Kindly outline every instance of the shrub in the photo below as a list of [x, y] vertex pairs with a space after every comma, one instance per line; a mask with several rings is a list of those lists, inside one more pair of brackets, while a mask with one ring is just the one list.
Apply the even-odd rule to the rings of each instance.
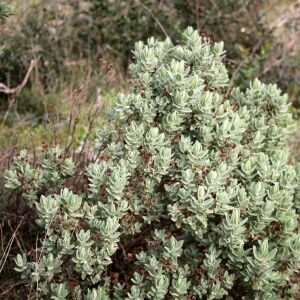
[[[19, 165], [6, 173], [6, 187], [19, 190], [23, 188], [20, 178], [28, 179], [35, 195], [42, 194], [39, 201], [34, 197], [38, 225], [44, 228], [44, 235], [39, 235], [39, 245], [32, 258], [23, 253], [16, 256], [16, 269], [31, 286], [36, 288], [36, 294], [53, 299], [273, 299], [294, 298], [298, 287], [290, 280], [299, 264], [300, 244], [298, 213], [299, 190], [297, 186], [300, 169], [287, 164], [288, 152], [284, 146], [293, 122], [287, 106], [287, 96], [281, 94], [275, 85], [265, 85], [256, 79], [244, 93], [237, 88], [227, 91], [228, 73], [222, 61], [224, 56], [223, 43], [211, 44], [190, 28], [183, 32], [181, 42], [175, 45], [168, 39], [162, 42], [150, 37], [146, 45], [141, 42], [136, 43], [134, 53], [135, 63], [129, 67], [134, 83], [130, 95], [119, 95], [106, 126], [101, 129], [96, 140], [96, 147], [100, 154], [99, 160], [88, 165], [81, 187], [68, 184], [58, 193], [40, 190], [30, 166], [29, 162], [17, 159]], [[46, 171], [43, 186], [51, 179]], [[51, 159], [49, 168], [55, 169]]]
[[58, 148], [51, 149], [47, 149], [47, 145], [43, 144], [44, 149], [47, 150], [40, 160], [37, 164], [29, 160], [29, 155], [26, 150], [22, 150], [19, 155], [14, 161], [10, 169], [6, 171], [5, 176], [6, 182], [5, 187], [9, 189], [20, 189], [22, 198], [26, 200], [28, 205], [32, 207], [38, 199], [41, 191], [49, 193], [58, 188], [63, 188], [64, 179], [73, 174], [74, 170], [74, 165], [72, 159], [66, 157], [66, 154]]

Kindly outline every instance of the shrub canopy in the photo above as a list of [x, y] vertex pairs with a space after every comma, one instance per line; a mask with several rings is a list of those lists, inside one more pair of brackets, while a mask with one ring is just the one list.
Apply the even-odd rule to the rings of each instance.
[[[288, 152], [284, 147], [293, 121], [288, 109], [287, 98], [273, 85], [265, 85], [256, 79], [245, 92], [227, 88], [229, 81], [228, 73], [222, 61], [224, 57], [223, 42], [212, 44], [189, 27], [183, 32], [181, 41], [175, 45], [168, 39], [161, 41], [150, 38], [147, 44], [138, 41], [133, 52], [135, 61], [130, 67], [133, 84], [130, 95], [119, 94], [106, 126], [101, 129], [96, 140], [96, 149], [101, 152], [99, 161], [89, 164], [86, 169], [85, 181], [80, 188], [68, 185], [64, 178], [72, 175], [73, 163], [69, 160], [59, 164], [60, 155], [53, 155], [33, 171], [24, 153], [6, 174], [6, 187], [22, 191], [24, 197], [36, 208], [38, 224], [45, 228], [45, 238], [41, 239], [34, 259], [21, 254], [16, 257], [16, 270], [36, 286], [38, 292], [52, 299], [254, 299], [294, 298], [298, 287], [290, 281], [299, 263], [300, 247], [299, 222], [297, 212], [299, 200], [298, 178], [300, 170], [288, 164]], [[60, 193], [52, 194], [57, 181], [63, 188]], [[55, 170], [55, 178], [49, 170]]]

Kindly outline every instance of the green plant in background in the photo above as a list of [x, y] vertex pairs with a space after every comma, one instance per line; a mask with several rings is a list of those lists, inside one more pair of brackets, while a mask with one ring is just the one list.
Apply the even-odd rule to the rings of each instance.
[[102, 51], [109, 52], [112, 56], [122, 60], [123, 64], [127, 67], [128, 61], [131, 57], [131, 50], [133, 46], [133, 41], [142, 40], [146, 41], [149, 36], [160, 36], [163, 34], [168, 34], [173, 38], [179, 31], [182, 20], [179, 13], [176, 9], [176, 5], [177, 1], [168, 0], [157, 4], [157, 2], [152, 0], [140, 1], [129, 1], [106, 0], [102, 1], [91, 1], [91, 6], [89, 11], [92, 21], [92, 27], [94, 31], [92, 40], [97, 45], [102, 45]]
[[1, 20], [5, 20], [8, 17], [13, 14], [14, 9], [13, 6], [6, 3], [0, 3], [0, 18]]
[[[83, 59], [87, 60], [92, 56], [87, 34], [89, 30], [88, 20], [85, 16], [84, 12], [73, 6], [62, 3], [60, 8], [59, 3], [54, 3], [42, 0], [28, 5], [27, 11], [22, 12], [20, 7], [16, 16], [12, 21], [13, 24], [12, 29], [1, 32], [0, 42], [4, 47], [0, 59], [0, 81], [9, 86], [17, 86], [23, 80], [32, 59], [36, 61], [35, 70], [28, 83], [33, 97], [39, 96], [40, 97], [45, 93], [56, 91], [62, 88], [66, 83], [79, 78], [73, 78], [81, 72], [84, 73], [91, 71], [90, 63], [83, 63]], [[96, 55], [94, 55], [95, 61], [97, 61]], [[99, 68], [99, 64], [94, 63]], [[18, 96], [22, 99], [22, 94]], [[12, 25], [9, 22], [7, 26]]]
[[[97, 54], [92, 55], [89, 42], [88, 19], [84, 13], [85, 10], [67, 3], [55, 3], [43, 0], [32, 3], [26, 3], [26, 10], [22, 11], [23, 7], [17, 6], [16, 13], [1, 29], [0, 40], [0, 82], [12, 88], [22, 83], [25, 75], [28, 71], [31, 60], [35, 61], [34, 67], [24, 87], [17, 94], [9, 95], [1, 92], [0, 98], [0, 157], [7, 157], [7, 153], [16, 145], [23, 147], [32, 148], [32, 145], [39, 145], [46, 138], [42, 136], [47, 134], [48, 144], [64, 143], [68, 138], [70, 121], [76, 119], [77, 127], [75, 134], [76, 141], [72, 146], [78, 145], [83, 140], [89, 125], [80, 121], [90, 118], [90, 107], [96, 101], [96, 90], [101, 90], [101, 105], [108, 105], [114, 91], [111, 82], [118, 76], [118, 83], [121, 75], [115, 76], [111, 68], [111, 62], [99, 62]], [[76, 110], [79, 110], [80, 118], [74, 118], [77, 114]], [[33, 138], [28, 139], [28, 134], [32, 134]], [[79, 126], [81, 133], [77, 134]], [[19, 130], [20, 126], [26, 130]], [[0, 160], [1, 165], [5, 160]]]
[[132, 46], [132, 41], [141, 40], [146, 40], [149, 35], [162, 36], [163, 30], [172, 38], [176, 38], [180, 30], [184, 26], [192, 25], [215, 41], [225, 40], [228, 64], [233, 63], [232, 68], [239, 71], [234, 75], [234, 82], [242, 88], [246, 88], [249, 81], [259, 77], [268, 82], [277, 82], [281, 88], [289, 93], [291, 99], [296, 105], [299, 97], [299, 90], [296, 85], [299, 80], [299, 48], [295, 47], [299, 42], [299, 31], [297, 25], [299, 21], [299, 14], [295, 13], [299, 6], [293, 1], [268, 0], [263, 2], [259, 0], [250, 1], [238, 0], [214, 1], [210, 0], [198, 1], [180, 0], [172, 1], [161, 1], [158, 5], [156, 0], [138, 1], [125, 1], [105, 0], [103, 1], [92, 1], [90, 12], [94, 31], [92, 40], [114, 56], [121, 57], [126, 65]]
[[[6, 19], [13, 14], [14, 9], [13, 6], [6, 3], [0, 3], [0, 25], [5, 22]], [[4, 44], [0, 44], [0, 58], [3, 53], [3, 51], [5, 48]]]
[[[80, 187], [69, 184], [58, 193], [44, 191], [39, 200], [29, 199], [29, 203], [35, 203], [38, 225], [44, 228], [44, 238], [40, 238], [34, 259], [21, 253], [15, 258], [16, 270], [42, 297], [54, 299], [222, 299], [294, 299], [298, 287], [290, 280], [299, 265], [300, 243], [298, 212], [299, 206], [299, 182], [300, 168], [287, 165], [288, 153], [284, 146], [293, 122], [288, 110], [287, 95], [282, 95], [275, 85], [266, 85], [255, 79], [244, 94], [238, 87], [228, 91], [228, 74], [223, 62], [224, 57], [223, 42], [211, 44], [190, 27], [183, 33], [180, 42], [174, 45], [169, 38], [162, 42], [150, 37], [147, 44], [137, 42], [134, 52], [135, 63], [129, 67], [134, 83], [130, 94], [118, 96], [107, 125], [101, 129], [96, 139], [96, 148], [100, 153], [99, 160], [86, 166], [86, 177]], [[39, 168], [34, 173], [29, 166], [23, 170], [22, 155], [7, 173], [6, 187], [11, 189], [20, 188], [20, 181], [28, 180], [35, 196], [40, 181]], [[47, 170], [57, 169], [51, 158], [47, 164]], [[41, 177], [52, 183], [51, 174], [46, 172]], [[72, 170], [71, 161], [60, 170]], [[26, 201], [29, 190], [20, 201]], [[76, 180], [76, 172], [72, 178]]]

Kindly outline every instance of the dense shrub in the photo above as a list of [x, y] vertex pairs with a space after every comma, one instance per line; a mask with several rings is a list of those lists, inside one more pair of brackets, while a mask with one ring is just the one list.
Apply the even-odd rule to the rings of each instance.
[[[100, 153], [99, 160], [87, 165], [85, 178], [75, 184], [70, 184], [70, 178], [75, 180], [80, 175], [72, 174], [72, 162], [60, 163], [65, 154], [45, 160], [35, 171], [23, 152], [6, 175], [6, 187], [24, 193], [19, 200], [35, 206], [38, 225], [44, 228], [44, 234], [39, 235], [39, 244], [33, 255], [19, 254], [16, 258], [16, 269], [29, 284], [36, 289], [36, 294], [53, 299], [219, 299], [289, 299], [295, 296], [297, 286], [290, 281], [299, 263], [300, 247], [299, 223], [297, 212], [299, 197], [298, 179], [300, 170], [287, 164], [288, 152], [284, 147], [292, 123], [286, 99], [274, 85], [266, 85], [255, 79], [245, 93], [236, 88], [227, 92], [228, 74], [222, 61], [224, 57], [223, 43], [210, 44], [189, 27], [182, 35], [181, 41], [175, 45], [168, 39], [162, 42], [150, 38], [147, 44], [137, 42], [134, 52], [135, 63], [130, 66], [130, 73], [135, 82], [129, 95], [119, 95], [107, 126], [101, 129], [96, 140], [96, 148]], [[56, 182], [66, 185], [60, 192], [44, 189]]]

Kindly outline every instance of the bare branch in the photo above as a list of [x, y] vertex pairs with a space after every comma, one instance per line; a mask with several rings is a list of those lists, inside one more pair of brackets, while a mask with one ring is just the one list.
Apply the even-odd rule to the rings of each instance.
[[11, 94], [19, 94], [24, 87], [27, 83], [30, 75], [36, 63], [36, 61], [32, 59], [28, 70], [21, 84], [14, 88], [10, 88], [4, 84], [2, 83], [0, 83], [0, 93]]

